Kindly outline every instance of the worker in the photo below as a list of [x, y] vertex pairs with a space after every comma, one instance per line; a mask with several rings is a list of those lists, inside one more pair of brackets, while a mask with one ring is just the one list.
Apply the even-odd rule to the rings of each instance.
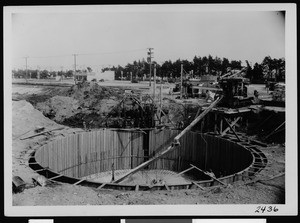
[[208, 90], [206, 92], [206, 101], [208, 102], [212, 102], [214, 98], [214, 96], [215, 94]]
[[253, 104], [258, 104], [260, 102], [259, 95], [258, 91], [256, 90], [254, 90], [254, 99], [252, 100]]
[[267, 93], [269, 93], [269, 89], [270, 85], [269, 81], [266, 81], [266, 87]]
[[206, 174], [212, 178], [216, 178], [215, 174], [213, 173], [212, 169], [209, 169], [209, 171], [206, 171]]

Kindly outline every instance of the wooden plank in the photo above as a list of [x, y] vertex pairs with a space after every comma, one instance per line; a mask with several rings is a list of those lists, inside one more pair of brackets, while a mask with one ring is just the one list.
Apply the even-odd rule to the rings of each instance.
[[190, 170], [194, 168], [195, 167], [191, 167], [177, 174], [178, 175], [180, 175], [184, 173], [189, 171]]
[[41, 132], [27, 137], [22, 138], [19, 140], [22, 140], [35, 137], [41, 135], [45, 134], [46, 133], [50, 133], [50, 132], [64, 129], [66, 127], [59, 127], [61, 128], [57, 128], [46, 131]]
[[102, 185], [96, 188], [96, 190], [98, 190], [102, 188], [107, 184], [105, 183], [102, 184]]
[[285, 120], [284, 122], [280, 124], [280, 125], [267, 135], [264, 139], [266, 139], [270, 137], [272, 135], [280, 128], [285, 124]]
[[[237, 117], [230, 125], [232, 127], [239, 121], [241, 117]], [[230, 127], [227, 127], [222, 133], [221, 131], [221, 136], [224, 136], [230, 129]]]
[[82, 179], [80, 180], [73, 184], [73, 185], [77, 185], [85, 180], [86, 179]]
[[64, 175], [62, 174], [55, 176], [51, 178], [48, 179], [51, 180], [52, 180], [60, 177]]
[[165, 188], [169, 191], [170, 191], [170, 189], [168, 185], [166, 184], [164, 184]]
[[204, 190], [206, 189], [194, 181], [192, 181], [192, 183], [202, 190]]
[[191, 164], [190, 165], [192, 166], [196, 169], [200, 171], [211, 178], [215, 180], [224, 185], [225, 185], [227, 184], [214, 177], [209, 174], [205, 171], [204, 171], [197, 167]]
[[143, 163], [137, 167], [133, 169], [126, 174], [122, 177], [117, 180], [114, 181], [114, 183], [116, 183], [120, 182], [130, 175], [149, 165], [151, 163], [155, 161], [164, 155], [171, 151], [178, 146], [179, 140], [179, 139], [189, 131], [190, 131], [192, 127], [200, 121], [212, 108], [216, 106], [219, 101], [224, 97], [222, 96], [221, 96], [218, 98], [204, 111], [188, 126], [174, 138], [174, 143], [165, 150], [159, 153], [154, 157]]
[[239, 141], [241, 141], [239, 137], [233, 128], [229, 123], [227, 119], [224, 117], [223, 118], [231, 130]]

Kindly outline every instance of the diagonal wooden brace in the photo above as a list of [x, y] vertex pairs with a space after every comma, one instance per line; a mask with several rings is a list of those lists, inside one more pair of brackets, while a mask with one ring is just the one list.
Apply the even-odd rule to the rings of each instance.
[[211, 178], [215, 180], [223, 185], [225, 185], [227, 184], [218, 179], [209, 174], [205, 171], [204, 171], [201, 169], [191, 164], [190, 163], [191, 166], [200, 171]]
[[227, 124], [231, 130], [240, 142], [241, 140], [237, 134], [236, 133], [232, 126], [231, 126], [228, 121], [224, 116], [223, 118], [224, 120]]
[[[240, 119], [240, 117], [238, 117], [230, 124], [228, 125], [232, 127], [235, 125], [236, 125], [236, 124]], [[227, 127], [221, 134], [221, 136], [224, 136], [230, 129], [230, 127]]]

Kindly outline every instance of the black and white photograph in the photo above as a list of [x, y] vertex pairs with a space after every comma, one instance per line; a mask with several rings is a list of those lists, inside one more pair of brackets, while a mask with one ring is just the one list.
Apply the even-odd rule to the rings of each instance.
[[148, 5], [18, 6], [4, 7], [4, 54], [5, 174], [5, 213], [10, 216], [29, 215], [75, 215], [125, 216], [196, 215], [297, 215], [297, 90], [296, 49], [296, 6], [292, 4], [230, 4], [224, 5], [180, 4]]

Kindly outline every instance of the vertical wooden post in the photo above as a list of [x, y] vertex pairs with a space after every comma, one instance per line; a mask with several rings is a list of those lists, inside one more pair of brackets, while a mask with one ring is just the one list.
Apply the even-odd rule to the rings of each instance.
[[154, 64], [154, 75], [153, 90], [153, 100], [155, 103], [155, 99], [156, 87], [156, 64]]
[[182, 99], [183, 93], [183, 64], [181, 64], [181, 79], [180, 92], [180, 99]]
[[217, 113], [215, 113], [214, 127], [214, 131], [216, 134], [217, 130]]
[[223, 130], [223, 118], [221, 116], [220, 125], [220, 132], [224, 131]]

